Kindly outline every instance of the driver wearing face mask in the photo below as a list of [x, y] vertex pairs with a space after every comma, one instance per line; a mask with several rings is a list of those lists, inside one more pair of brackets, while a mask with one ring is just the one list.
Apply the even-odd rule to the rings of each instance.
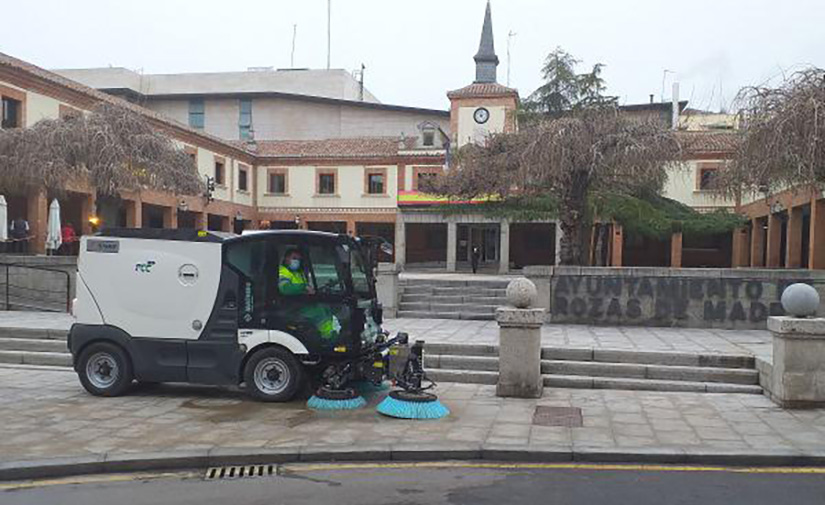
[[307, 281], [306, 275], [303, 267], [301, 253], [297, 248], [290, 248], [285, 252], [283, 261], [279, 268], [279, 278], [278, 282], [279, 292], [284, 295], [291, 295], [314, 294], [314, 291]]

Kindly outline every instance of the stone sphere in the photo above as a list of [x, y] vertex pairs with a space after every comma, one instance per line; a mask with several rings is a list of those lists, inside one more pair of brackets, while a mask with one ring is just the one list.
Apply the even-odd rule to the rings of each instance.
[[508, 302], [514, 307], [524, 309], [528, 308], [535, 303], [537, 295], [537, 288], [533, 282], [526, 278], [521, 277], [513, 280], [509, 283], [506, 289], [506, 294]]
[[816, 289], [807, 284], [797, 283], [789, 286], [785, 289], [781, 297], [781, 303], [787, 315], [798, 317], [805, 317], [815, 315], [820, 303], [820, 297]]

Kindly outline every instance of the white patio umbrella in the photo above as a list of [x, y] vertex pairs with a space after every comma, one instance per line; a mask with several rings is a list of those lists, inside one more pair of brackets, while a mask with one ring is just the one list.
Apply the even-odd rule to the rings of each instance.
[[7, 203], [4, 196], [0, 194], [0, 242], [5, 243], [8, 239], [8, 216]]
[[60, 206], [56, 198], [51, 203], [49, 210], [46, 243], [46, 249], [49, 250], [56, 251], [62, 243], [60, 211]]

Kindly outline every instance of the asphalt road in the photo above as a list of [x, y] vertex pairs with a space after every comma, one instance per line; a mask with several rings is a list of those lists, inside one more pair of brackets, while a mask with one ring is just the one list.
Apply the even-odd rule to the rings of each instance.
[[726, 505], [745, 504], [750, 505], [790, 503], [800, 505], [825, 503], [825, 469], [787, 469], [783, 470], [706, 468], [634, 467], [607, 465], [549, 465], [473, 463], [445, 463], [437, 466], [424, 464], [370, 464], [288, 465], [278, 469], [276, 476], [234, 480], [206, 481], [203, 472], [165, 474], [108, 475], [71, 478], [24, 483], [0, 483], [0, 505], [32, 504], [41, 505], [153, 504], [174, 505], [325, 504], [348, 505], [466, 504], [473, 505], [516, 503], [520, 504], [653, 505], [677, 504]]

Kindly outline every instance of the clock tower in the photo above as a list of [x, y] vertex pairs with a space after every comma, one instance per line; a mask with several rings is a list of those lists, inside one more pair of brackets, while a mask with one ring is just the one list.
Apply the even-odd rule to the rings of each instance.
[[490, 134], [515, 131], [517, 127], [516, 114], [519, 97], [517, 91], [497, 83], [497, 67], [500, 61], [495, 53], [490, 2], [488, 0], [478, 52], [474, 57], [476, 68], [476, 75], [474, 83], [463, 88], [449, 92], [448, 97], [451, 102], [451, 135], [453, 144], [457, 149], [470, 142], [481, 143]]

